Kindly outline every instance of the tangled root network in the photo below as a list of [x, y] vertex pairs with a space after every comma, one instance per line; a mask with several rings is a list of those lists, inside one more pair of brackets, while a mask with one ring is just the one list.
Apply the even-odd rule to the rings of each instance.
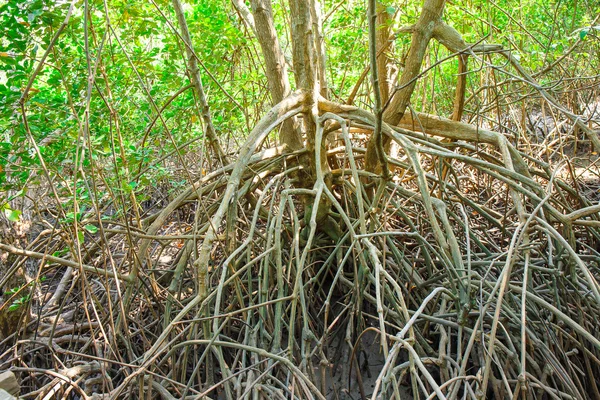
[[[2, 366], [25, 372], [35, 367], [59, 371], [21, 382], [38, 399], [70, 394], [85, 398], [150, 398], [148, 393], [163, 399], [314, 398], [433, 399], [526, 398], [579, 399], [598, 396], [600, 345], [598, 326], [600, 314], [598, 206], [570, 178], [567, 162], [547, 163], [516, 149], [506, 135], [414, 113], [414, 130], [383, 125], [382, 133], [393, 142], [387, 160], [390, 175], [370, 172], [365, 168], [365, 139], [375, 128], [375, 117], [367, 111], [320, 100], [312, 114], [306, 111], [301, 94], [295, 93], [271, 110], [256, 126], [234, 162], [206, 174], [139, 226], [126, 230], [110, 223], [83, 265], [68, 265], [64, 259], [51, 259], [67, 277], [61, 300], [32, 307], [31, 324], [3, 342]], [[288, 118], [301, 118], [305, 126], [312, 115], [316, 130], [313, 144], [295, 153], [262, 145], [268, 134]], [[189, 230], [174, 234], [169, 231], [182, 214], [192, 215]], [[115, 248], [125, 249], [121, 259], [113, 255]]]

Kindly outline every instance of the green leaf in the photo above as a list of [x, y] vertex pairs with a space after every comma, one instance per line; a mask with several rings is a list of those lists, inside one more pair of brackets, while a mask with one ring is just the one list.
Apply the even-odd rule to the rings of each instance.
[[80, 212], [76, 213], [72, 212], [70, 212], [66, 214], [66, 218], [62, 219], [61, 220], [62, 223], [72, 223], [75, 219], [75, 217], [78, 221], [81, 219], [82, 213]]
[[84, 242], [84, 232], [80, 231], [78, 233], [78, 238], [79, 244], [83, 244]]
[[8, 310], [11, 311], [15, 311], [17, 310], [26, 304], [30, 301], [30, 295], [26, 295], [22, 297], [17, 299], [9, 306]]
[[20, 216], [22, 213], [21, 211], [17, 210], [5, 209], [5, 214], [8, 220], [12, 222], [17, 222], [20, 220]]
[[10, 289], [6, 291], [5, 290], [5, 295], [12, 295], [16, 293], [20, 290], [20, 287], [15, 287], [11, 289]]
[[15, 194], [9, 197], [8, 200], [9, 201], [10, 201], [18, 197], [21, 197], [25, 195], [27, 191], [27, 188], [23, 188]]
[[69, 249], [68, 248], [64, 248], [61, 250], [55, 251], [52, 255], [55, 257], [60, 257], [68, 253]]
[[89, 233], [93, 234], [97, 233], [98, 229], [95, 225], [90, 224], [86, 224], [84, 227], [84, 229], [88, 231]]

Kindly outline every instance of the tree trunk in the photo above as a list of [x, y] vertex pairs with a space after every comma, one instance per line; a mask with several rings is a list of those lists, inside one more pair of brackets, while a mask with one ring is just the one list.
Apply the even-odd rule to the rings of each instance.
[[384, 104], [388, 101], [390, 94], [390, 80], [391, 76], [390, 72], [391, 64], [391, 60], [388, 54], [393, 51], [392, 32], [392, 21], [386, 7], [379, 2], [377, 2], [377, 28], [376, 33], [377, 47], [377, 65], [379, 81], [379, 89], [380, 91], [382, 104]]
[[455, 121], [461, 121], [464, 108], [466, 85], [466, 77], [468, 62], [468, 54], [461, 54], [457, 57], [459, 62], [458, 66], [457, 85], [455, 91], [455, 95], [453, 109], [453, 113], [451, 119]]
[[317, 114], [317, 102], [319, 91], [317, 73], [317, 65], [315, 62], [315, 52], [314, 35], [309, 3], [304, 0], [290, 0], [290, 9], [292, 24], [291, 29], [294, 73], [297, 87], [306, 93], [305, 103], [307, 106], [307, 111], [303, 113], [304, 127], [306, 133], [307, 147], [311, 156], [314, 151], [316, 129], [315, 118]]
[[[252, 0], [252, 7], [255, 24], [255, 30], [258, 41], [261, 47], [265, 64], [265, 69], [269, 88], [274, 105], [290, 94], [290, 87], [284, 55], [279, 43], [273, 20], [273, 14], [270, 0]], [[301, 132], [292, 119], [285, 121], [280, 132], [280, 142], [288, 147], [288, 149], [294, 151], [303, 147]]]
[[239, 14], [242, 19], [247, 26], [253, 33], [257, 37], [258, 37], [257, 33], [253, 14], [251, 12], [246, 5], [244, 0], [231, 0], [234, 7]]
[[[405, 67], [398, 85], [399, 89], [391, 95], [392, 98], [388, 106], [383, 113], [383, 120], [390, 125], [397, 125], [401, 120], [410, 101], [411, 96], [416, 84], [421, 69], [422, 63], [428, 44], [432, 37], [437, 23], [441, 21], [445, 0], [425, 0], [421, 14], [413, 29], [411, 44], [407, 58]], [[373, 136], [367, 145], [366, 162], [366, 170], [376, 172], [379, 170], [375, 139]], [[384, 147], [389, 143], [389, 137], [384, 138]]]
[[313, 31], [316, 51], [315, 56], [318, 67], [318, 78], [320, 89], [320, 95], [327, 99], [329, 90], [326, 77], [326, 55], [323, 30], [322, 29], [322, 9], [319, 0], [315, 0], [311, 2], [311, 15], [313, 27]]
[[375, 144], [376, 156], [384, 178], [388, 179], [389, 173], [383, 144], [382, 131], [382, 107], [383, 102], [382, 87], [386, 94], [386, 99], [389, 92], [386, 82], [387, 68], [383, 59], [378, 60], [377, 53], [378, 42], [382, 42], [378, 38], [379, 17], [378, 8], [378, 3], [374, 0], [369, 0], [368, 5], [369, 33], [369, 48], [371, 77], [374, 94], [374, 112], [376, 119], [372, 138]]

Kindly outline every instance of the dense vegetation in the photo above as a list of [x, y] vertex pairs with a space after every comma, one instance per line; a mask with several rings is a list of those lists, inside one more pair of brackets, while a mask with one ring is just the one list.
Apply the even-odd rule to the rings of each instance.
[[349, 0], [202, 0], [198, 2], [7, 0], [0, 2], [0, 368], [15, 373], [23, 398], [141, 398], [179, 399], [297, 398], [600, 399], [600, 168], [597, 153], [600, 149], [600, 17], [596, 0], [401, 1]]

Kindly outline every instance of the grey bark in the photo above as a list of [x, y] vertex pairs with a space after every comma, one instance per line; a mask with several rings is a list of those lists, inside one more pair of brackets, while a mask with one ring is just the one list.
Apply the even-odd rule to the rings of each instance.
[[[273, 20], [273, 13], [270, 0], [252, 0], [251, 4], [254, 18], [256, 36], [261, 48], [265, 64], [265, 69], [270, 92], [274, 104], [277, 104], [290, 94], [290, 87], [284, 55], [279, 43]], [[301, 132], [292, 120], [284, 121], [280, 134], [280, 142], [286, 145], [290, 150], [294, 151], [303, 147]]]
[[393, 125], [397, 125], [401, 120], [408, 105], [417, 80], [428, 44], [433, 35], [434, 29], [438, 22], [441, 18], [443, 11], [445, 0], [425, 0], [421, 14], [414, 28], [412, 36], [411, 45], [406, 61], [405, 67], [398, 85], [399, 88], [393, 97], [388, 108], [384, 112], [384, 120]]
[[390, 93], [390, 73], [391, 61], [388, 55], [393, 49], [393, 43], [391, 40], [392, 35], [391, 28], [391, 19], [386, 7], [379, 2], [377, 2], [376, 38], [377, 60], [377, 66], [379, 81], [379, 88], [381, 95], [382, 104], [384, 104], [388, 101]]
[[382, 170], [382, 173], [385, 178], [389, 178], [389, 171], [387, 166], [387, 162], [384, 149], [381, 129], [382, 123], [382, 85], [384, 90], [386, 89], [385, 80], [387, 68], [377, 59], [378, 35], [377, 29], [379, 24], [377, 23], [378, 17], [378, 5], [376, 0], [369, 0], [368, 4], [369, 36], [369, 48], [371, 77], [375, 100], [374, 113], [376, 117], [375, 125], [373, 135], [373, 139], [375, 143], [375, 150], [378, 163]]
[[256, 37], [257, 35], [256, 28], [254, 18], [251, 12], [246, 5], [244, 0], [231, 0], [234, 7], [238, 12], [244, 22], [253, 33]]
[[[311, 14], [311, 2], [304, 0], [290, 0], [291, 29], [292, 41], [292, 49], [294, 73], [296, 81], [297, 87], [306, 94], [305, 102], [307, 111], [303, 113], [304, 126], [306, 134], [307, 148], [310, 155], [314, 154], [316, 130], [317, 104], [319, 93], [318, 70], [318, 64], [316, 60], [315, 35]], [[317, 165], [320, 164], [324, 173], [328, 170], [326, 160], [322, 159], [311, 164], [311, 173], [315, 178]]]
[[329, 89], [326, 77], [326, 55], [324, 37], [322, 26], [322, 12], [321, 5], [319, 0], [315, 0], [311, 2], [311, 15], [313, 27], [316, 54], [315, 55], [318, 67], [318, 77], [320, 89], [320, 93], [324, 98], [328, 98], [328, 93]]
[[[393, 94], [388, 106], [383, 112], [383, 120], [390, 125], [396, 125], [401, 121], [409, 102], [420, 72], [424, 56], [429, 42], [433, 36], [434, 29], [441, 20], [444, 8], [445, 0], [425, 0], [423, 6], [420, 17], [417, 22], [413, 27], [411, 45], [408, 53], [404, 70], [398, 84], [398, 90]], [[369, 171], [377, 171], [379, 167], [375, 138], [373, 135], [368, 143], [366, 157], [366, 169]], [[383, 143], [385, 147], [389, 142], [389, 138], [385, 137]]]

